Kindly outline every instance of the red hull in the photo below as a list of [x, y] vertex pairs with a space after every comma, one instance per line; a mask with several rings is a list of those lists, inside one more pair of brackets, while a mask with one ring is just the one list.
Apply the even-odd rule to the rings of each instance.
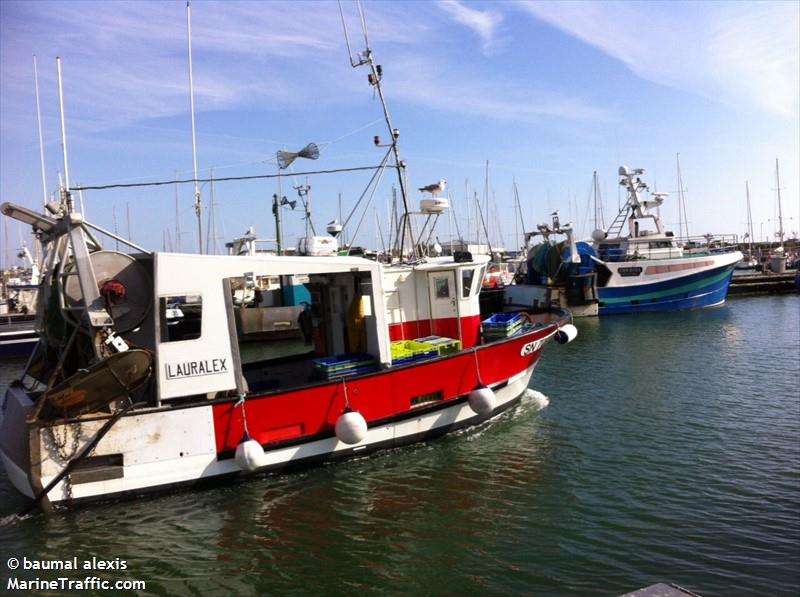
[[[313, 386], [290, 392], [279, 392], [248, 398], [246, 402], [248, 432], [253, 439], [267, 447], [322, 435], [333, 435], [335, 423], [345, 408], [345, 390], [352, 409], [360, 412], [369, 425], [403, 416], [422, 405], [445, 404], [464, 396], [481, 383], [489, 386], [503, 382], [524, 371], [539, 359], [542, 345], [527, 346], [553, 333], [553, 328], [545, 328], [503, 341], [479, 347], [475, 350], [353, 378]], [[212, 406], [217, 453], [234, 451], [244, 436], [243, 409], [233, 401]], [[415, 403], [415, 399], [441, 392], [442, 398], [433, 402]], [[481, 379], [476, 372], [476, 358]]]

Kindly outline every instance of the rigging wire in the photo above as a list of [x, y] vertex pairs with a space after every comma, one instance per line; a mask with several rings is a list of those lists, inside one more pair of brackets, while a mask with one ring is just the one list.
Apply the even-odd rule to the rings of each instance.
[[[197, 183], [222, 182], [278, 178], [283, 174], [265, 174], [261, 175], [238, 176], [211, 178], [193, 178], [177, 180], [160, 181], [139, 183], [121, 183], [102, 185], [69, 187], [69, 191], [95, 190], [104, 190], [118, 188], [125, 188], [148, 187], [169, 185], [174, 184]], [[365, 166], [301, 172], [295, 173], [296, 176], [307, 175], [330, 174], [359, 171], [374, 170], [378, 170], [384, 167], [383, 164], [376, 166]]]

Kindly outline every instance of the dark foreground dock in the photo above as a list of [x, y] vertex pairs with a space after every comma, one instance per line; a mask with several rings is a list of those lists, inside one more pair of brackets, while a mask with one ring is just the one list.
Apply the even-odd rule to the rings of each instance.
[[797, 270], [790, 270], [783, 273], [761, 272], [749, 274], [734, 274], [731, 281], [729, 289], [729, 295], [764, 294], [772, 294], [798, 292], [798, 288], [796, 278], [797, 274]]

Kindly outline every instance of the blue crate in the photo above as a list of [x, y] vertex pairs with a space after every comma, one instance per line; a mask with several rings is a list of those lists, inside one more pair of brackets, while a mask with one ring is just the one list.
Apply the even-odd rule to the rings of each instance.
[[501, 313], [490, 316], [488, 319], [482, 321], [482, 330], [484, 340], [494, 340], [508, 338], [517, 335], [522, 331], [523, 323], [523, 319], [521, 313]]
[[505, 329], [522, 324], [522, 315], [519, 313], [499, 313], [491, 316], [485, 320], [482, 321], [482, 326], [490, 328]]
[[375, 368], [375, 360], [373, 356], [367, 353], [348, 353], [331, 357], [325, 357], [314, 359], [312, 361], [314, 368], [324, 375], [328, 377], [336, 375], [351, 375], [354, 371], [371, 367]]
[[370, 373], [377, 370], [377, 366], [373, 362], [373, 364], [345, 369], [340, 369], [333, 371], [322, 371], [317, 369], [319, 376], [323, 379], [327, 380], [336, 379], [344, 377], [349, 377], [366, 373]]

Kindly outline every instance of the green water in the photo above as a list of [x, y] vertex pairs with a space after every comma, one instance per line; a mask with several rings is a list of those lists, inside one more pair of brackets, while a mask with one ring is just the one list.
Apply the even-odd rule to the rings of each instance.
[[[567, 346], [550, 345], [533, 378], [533, 392], [516, 408], [484, 426], [426, 444], [282, 477], [264, 477], [220, 488], [103, 505], [48, 517], [37, 515], [0, 526], [0, 577], [6, 589], [8, 557], [43, 559], [104, 557], [126, 559], [127, 570], [91, 573], [107, 579], [143, 579], [148, 585], [142, 594], [377, 595], [615, 595], [661, 581], [674, 582], [703, 595], [798, 595], [800, 589], [800, 295], [731, 299], [719, 310], [578, 320], [579, 338]], [[19, 510], [25, 504], [0, 472], [0, 517]], [[6, 385], [21, 367], [19, 363], [0, 363], [0, 385]], [[16, 573], [19, 578], [85, 577], [87, 573]]]

